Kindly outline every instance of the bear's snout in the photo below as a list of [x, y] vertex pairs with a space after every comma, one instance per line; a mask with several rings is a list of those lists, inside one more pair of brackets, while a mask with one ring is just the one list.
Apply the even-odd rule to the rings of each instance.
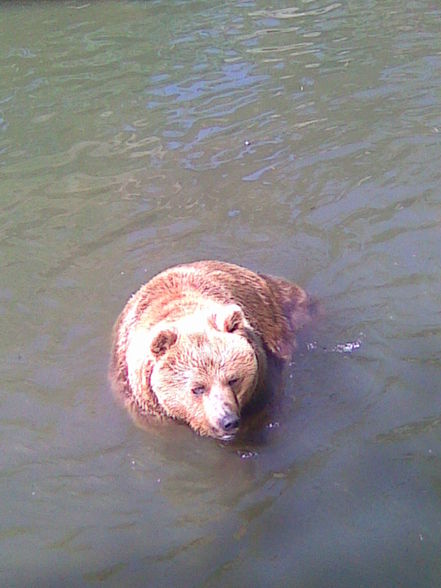
[[229, 386], [219, 383], [215, 383], [211, 388], [209, 392], [204, 398], [204, 408], [206, 417], [211, 427], [213, 436], [217, 437], [224, 440], [230, 440], [235, 436], [238, 431], [240, 423], [240, 408], [235, 395]]
[[234, 439], [239, 430], [240, 422], [240, 415], [230, 410], [228, 412], [224, 412], [222, 415], [217, 418], [212, 429], [212, 435], [224, 441], [229, 441]]
[[240, 417], [234, 413], [230, 413], [223, 416], [220, 420], [220, 428], [228, 434], [232, 434], [236, 433], [239, 427], [240, 423]]

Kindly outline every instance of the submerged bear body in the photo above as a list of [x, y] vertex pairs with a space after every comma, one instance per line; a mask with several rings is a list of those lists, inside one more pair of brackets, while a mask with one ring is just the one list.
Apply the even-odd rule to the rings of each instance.
[[295, 333], [309, 318], [313, 304], [304, 290], [298, 286], [280, 278], [258, 274], [236, 265], [215, 261], [200, 261], [171, 268], [157, 275], [133, 295], [119, 317], [115, 326], [111, 364], [111, 376], [114, 386], [127, 400], [133, 409], [143, 415], [172, 418], [186, 423], [197, 433], [225, 440], [233, 439], [239, 429], [242, 412], [258, 394], [264, 383], [268, 359], [285, 360], [289, 359], [295, 346]]

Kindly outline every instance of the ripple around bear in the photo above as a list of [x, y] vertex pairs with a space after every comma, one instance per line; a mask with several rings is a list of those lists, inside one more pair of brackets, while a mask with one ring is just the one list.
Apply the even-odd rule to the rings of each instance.
[[172, 418], [185, 422], [197, 433], [225, 440], [233, 439], [238, 430], [242, 411], [258, 394], [264, 384], [268, 359], [287, 361], [295, 348], [295, 334], [311, 317], [315, 304], [302, 288], [283, 279], [256, 273], [236, 265], [217, 261], [200, 261], [171, 268], [157, 275], [135, 293], [124, 308], [115, 325], [110, 373], [113, 385], [133, 411], [143, 415]]

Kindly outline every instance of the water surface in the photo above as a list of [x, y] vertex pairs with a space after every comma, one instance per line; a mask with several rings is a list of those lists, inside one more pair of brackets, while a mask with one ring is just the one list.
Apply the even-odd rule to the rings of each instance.
[[[0, 577], [4, 586], [149, 586], [436, 587], [441, 584], [441, 397], [440, 392], [441, 64], [440, 9], [437, 3], [288, 1], [160, 2], [5, 2], [0, 5], [0, 308], [2, 320], [1, 379]], [[187, 428], [172, 424], [140, 430], [112, 398], [106, 376], [111, 326], [130, 294], [155, 273], [173, 263], [215, 257], [297, 281], [321, 299], [326, 316], [305, 335], [286, 374], [275, 411], [256, 433], [232, 446], [196, 437]]]

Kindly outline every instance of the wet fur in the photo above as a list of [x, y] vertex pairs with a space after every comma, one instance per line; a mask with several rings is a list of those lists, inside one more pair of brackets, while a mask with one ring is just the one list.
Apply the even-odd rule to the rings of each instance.
[[[281, 278], [255, 273], [243, 267], [218, 261], [201, 261], [168, 269], [153, 278], [133, 295], [120, 315], [114, 327], [113, 344], [110, 369], [112, 383], [119, 394], [125, 398], [128, 406], [144, 415], [181, 418], [179, 414], [172, 414], [162, 406], [151, 387], [151, 377], [156, 360], [153, 352], [148, 354], [147, 341], [161, 354], [170, 343], [163, 331], [164, 325], [181, 323], [185, 326], [189, 316], [194, 323], [194, 317], [200, 317], [201, 329], [205, 331], [204, 324], [227, 332], [239, 329], [254, 351], [257, 359], [258, 373], [253, 392], [256, 396], [264, 384], [267, 358], [283, 363], [290, 358], [295, 347], [295, 333], [309, 320], [315, 309], [315, 304], [302, 288]], [[137, 365], [129, 367], [127, 353], [134, 337], [139, 337], [141, 342], [139, 357], [129, 360]], [[239, 313], [223, 311], [229, 305], [238, 305]], [[161, 326], [158, 339], [154, 340], [157, 327]], [[244, 324], [239, 325], [241, 314], [246, 318]], [[142, 348], [144, 339], [146, 343], [144, 354]], [[136, 390], [131, 386], [136, 381]]]

